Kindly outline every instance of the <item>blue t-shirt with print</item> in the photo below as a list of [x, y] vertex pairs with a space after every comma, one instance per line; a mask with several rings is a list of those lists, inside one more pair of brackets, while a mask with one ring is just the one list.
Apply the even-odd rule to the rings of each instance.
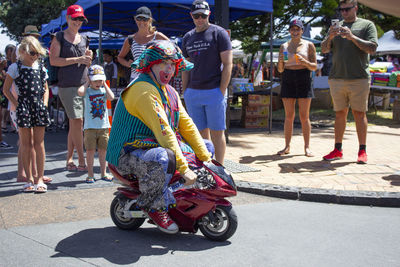
[[85, 94], [84, 99], [84, 104], [85, 108], [84, 115], [84, 129], [105, 129], [110, 127], [108, 116], [106, 92], [104, 86], [97, 90], [88, 87]]
[[197, 32], [193, 29], [184, 35], [182, 42], [182, 49], [184, 57], [189, 57], [191, 62], [194, 63], [194, 67], [190, 72], [190, 79], [187, 87], [195, 89], [213, 89], [220, 86], [221, 76], [221, 62], [220, 53], [232, 49], [231, 41], [227, 32], [224, 28], [213, 24], [211, 24], [205, 31]]

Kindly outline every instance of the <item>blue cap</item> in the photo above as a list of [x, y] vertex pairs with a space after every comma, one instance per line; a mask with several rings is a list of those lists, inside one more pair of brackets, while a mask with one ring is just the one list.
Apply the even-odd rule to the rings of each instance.
[[304, 27], [302, 21], [297, 19], [295, 19], [291, 21], [289, 26], [289, 30], [292, 26], [297, 26], [301, 28], [303, 31], [304, 29]]

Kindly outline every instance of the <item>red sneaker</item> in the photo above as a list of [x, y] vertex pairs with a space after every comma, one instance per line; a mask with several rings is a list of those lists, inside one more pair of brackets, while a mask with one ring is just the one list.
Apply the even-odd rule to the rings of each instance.
[[342, 150], [339, 150], [335, 148], [333, 151], [323, 157], [324, 160], [331, 161], [339, 159], [342, 159], [343, 155], [343, 154]]
[[368, 159], [367, 160], [367, 155], [366, 150], [359, 150], [358, 155], [357, 163], [360, 164], [366, 164]]
[[177, 233], [179, 229], [177, 225], [169, 216], [167, 212], [149, 212], [147, 213], [151, 220], [157, 225], [160, 230], [164, 232], [169, 234], [173, 234]]

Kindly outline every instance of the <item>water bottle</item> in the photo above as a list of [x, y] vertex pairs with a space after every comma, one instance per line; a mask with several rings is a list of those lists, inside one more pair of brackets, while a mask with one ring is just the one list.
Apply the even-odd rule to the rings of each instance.
[[288, 61], [288, 53], [287, 48], [284, 48], [283, 54], [284, 58], [284, 62]]

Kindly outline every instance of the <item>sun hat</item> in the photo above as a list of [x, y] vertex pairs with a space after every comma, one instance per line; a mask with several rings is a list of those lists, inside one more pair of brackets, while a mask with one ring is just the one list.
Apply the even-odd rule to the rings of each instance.
[[191, 13], [194, 14], [202, 13], [203, 14], [208, 15], [210, 14], [210, 10], [209, 5], [206, 1], [202, 0], [195, 0], [192, 4], [191, 9]]
[[23, 36], [32, 35], [37, 36], [41, 36], [39, 32], [37, 27], [33, 25], [28, 25], [24, 28], [24, 32], [22, 34]]
[[141, 6], [143, 7], [139, 7], [136, 11], [136, 15], [134, 16], [135, 18], [138, 17], [151, 18], [152, 20], [152, 14], [151, 10], [147, 7], [145, 6]]
[[295, 19], [291, 21], [289, 25], [289, 29], [293, 26], [297, 26], [301, 28], [303, 31], [304, 29], [304, 27], [302, 21], [297, 19]]
[[67, 11], [67, 15], [71, 16], [71, 18], [74, 18], [81, 17], [85, 18], [86, 22], [88, 21], [85, 15], [84, 16], [84, 11], [82, 7], [79, 5], [72, 5], [68, 7]]
[[175, 62], [175, 75], [180, 71], [187, 71], [191, 70], [194, 66], [191, 62], [187, 61], [182, 54], [175, 44], [170, 41], [166, 40], [157, 40], [148, 44], [147, 48], [144, 51], [137, 60], [133, 62], [131, 66], [141, 73], [148, 73], [153, 65], [161, 63], [163, 60], [167, 60], [169, 59]]
[[89, 77], [91, 81], [95, 81], [100, 80], [105, 81], [106, 79], [106, 78], [103, 67], [102, 67], [99, 65], [92, 65], [89, 69]]

